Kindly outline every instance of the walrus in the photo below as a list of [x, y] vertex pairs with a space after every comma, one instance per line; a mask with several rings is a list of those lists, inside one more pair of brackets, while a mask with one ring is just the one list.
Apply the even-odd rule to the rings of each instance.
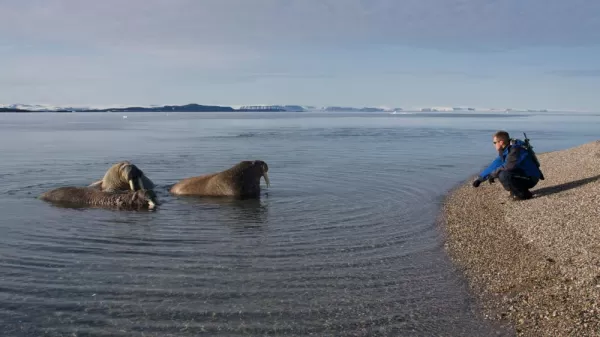
[[170, 192], [175, 195], [206, 196], [228, 196], [242, 198], [256, 198], [260, 197], [260, 179], [263, 177], [268, 188], [270, 185], [268, 174], [268, 166], [264, 161], [258, 160], [254, 161], [242, 161], [234, 166], [224, 171], [193, 177], [183, 179], [171, 187]]
[[88, 186], [97, 188], [103, 191], [111, 192], [118, 191], [125, 191], [129, 190], [133, 191], [142, 190], [153, 190], [155, 186], [153, 182], [135, 165], [128, 161], [121, 161], [110, 167], [105, 174], [102, 180], [93, 183]]
[[155, 194], [152, 190], [146, 190], [110, 192], [102, 191], [96, 188], [90, 187], [69, 187], [58, 188], [42, 193], [39, 198], [46, 201], [73, 206], [85, 206], [111, 208], [138, 209], [154, 209], [158, 203]]

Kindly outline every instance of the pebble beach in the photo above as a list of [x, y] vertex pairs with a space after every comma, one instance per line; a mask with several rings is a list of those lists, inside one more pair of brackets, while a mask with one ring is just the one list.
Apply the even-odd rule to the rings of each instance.
[[484, 182], [477, 189], [471, 186], [471, 179], [453, 190], [444, 201], [440, 219], [445, 232], [445, 247], [457, 267], [464, 273], [485, 317], [512, 328], [516, 336], [600, 336], [600, 140], [568, 149], [538, 154], [545, 180], [540, 181], [532, 190], [535, 198], [522, 201], [512, 201], [499, 182], [492, 184]]

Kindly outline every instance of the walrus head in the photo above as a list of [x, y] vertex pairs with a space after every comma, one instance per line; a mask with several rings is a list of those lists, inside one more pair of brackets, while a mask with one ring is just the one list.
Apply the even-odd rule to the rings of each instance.
[[261, 171], [267, 187], [270, 187], [270, 182], [268, 174], [268, 170], [269, 170], [267, 163], [263, 161], [257, 160], [258, 161], [254, 161], [254, 165], [257, 166], [259, 166]]
[[147, 190], [141, 189], [132, 194], [130, 201], [126, 204], [129, 206], [139, 208], [143, 208], [154, 209], [159, 204], [157, 200], [156, 194], [151, 190]]
[[142, 178], [144, 175], [143, 171], [133, 164], [129, 162], [125, 161], [120, 164], [119, 168], [119, 172], [122, 178], [128, 182], [130, 187], [132, 191], [145, 190], [145, 186], [144, 186]]
[[268, 174], [269, 169], [267, 163], [261, 160], [256, 160], [252, 161], [244, 161], [242, 166], [244, 167], [244, 175], [250, 174], [250, 175], [258, 178], [259, 181], [262, 176], [264, 179], [267, 187], [270, 187], [270, 182]]

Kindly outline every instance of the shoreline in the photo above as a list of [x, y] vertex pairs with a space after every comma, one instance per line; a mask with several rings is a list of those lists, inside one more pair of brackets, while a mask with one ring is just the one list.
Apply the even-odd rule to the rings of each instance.
[[561, 335], [600, 336], [600, 140], [567, 149], [537, 154], [546, 179], [533, 188], [534, 199], [522, 201], [511, 201], [499, 182], [492, 184], [485, 182], [477, 189], [471, 187], [471, 178], [449, 191], [442, 204], [439, 220], [444, 236], [444, 247], [453, 262], [466, 278], [470, 289], [474, 294], [484, 317], [502, 325], [512, 326], [517, 336], [557, 336]]

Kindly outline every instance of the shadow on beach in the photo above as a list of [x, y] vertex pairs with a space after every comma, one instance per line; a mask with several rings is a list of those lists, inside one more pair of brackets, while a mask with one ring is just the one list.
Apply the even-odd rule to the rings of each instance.
[[592, 182], [596, 181], [600, 179], [600, 175], [595, 176], [578, 180], [558, 185], [546, 187], [531, 191], [536, 195], [539, 196], [544, 196], [564, 191], [579, 187]]

